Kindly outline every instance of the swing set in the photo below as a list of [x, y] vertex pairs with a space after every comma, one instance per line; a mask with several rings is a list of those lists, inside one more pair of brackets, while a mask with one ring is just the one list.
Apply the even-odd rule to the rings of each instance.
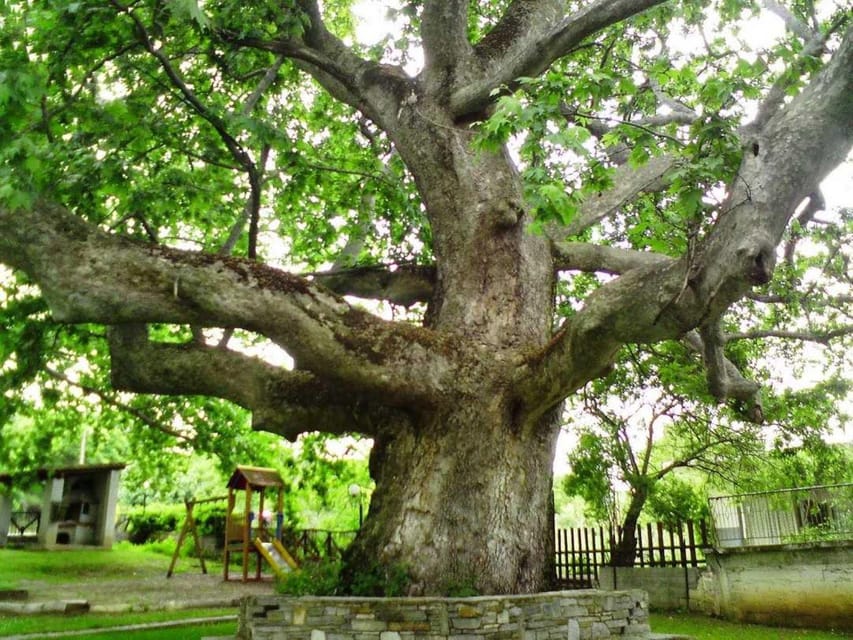
[[[201, 545], [193, 512], [195, 505], [227, 500], [224, 548], [224, 580], [228, 582], [232, 555], [236, 553], [241, 556], [242, 581], [261, 581], [263, 561], [267, 563], [276, 575], [281, 576], [297, 568], [298, 564], [291, 554], [285, 549], [281, 542], [283, 523], [283, 497], [284, 483], [279, 473], [274, 469], [238, 465], [227, 483], [228, 496], [186, 501], [187, 514], [177, 542], [177, 546], [167, 573], [167, 578], [172, 575], [183, 543], [188, 533], [192, 533], [203, 574], [207, 573]], [[275, 530], [271, 532], [264, 516], [266, 490], [276, 490]], [[237, 495], [239, 491], [244, 491], [243, 511], [234, 511], [238, 504]], [[254, 578], [249, 577], [250, 560], [253, 556], [255, 560]], [[258, 498], [258, 509], [257, 514], [252, 510], [255, 494]]]

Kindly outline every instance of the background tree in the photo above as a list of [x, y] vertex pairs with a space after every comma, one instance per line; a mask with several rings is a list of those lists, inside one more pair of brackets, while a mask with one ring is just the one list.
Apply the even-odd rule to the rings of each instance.
[[[371, 47], [357, 43], [348, 2], [292, 1], [273, 3], [84, 0], [43, 6], [8, 2], [0, 44], [0, 136], [0, 258], [16, 275], [5, 304], [16, 308], [22, 326], [41, 322], [59, 340], [29, 341], [27, 330], [15, 332], [3, 370], [17, 381], [44, 380], [47, 365], [69, 344], [79, 354], [109, 352], [109, 376], [113, 390], [175, 397], [164, 404], [176, 416], [195, 411], [194, 427], [217, 439], [222, 423], [206, 422], [200, 395], [224, 399], [251, 411], [253, 427], [292, 438], [305, 431], [356, 432], [374, 438], [370, 470], [376, 485], [368, 518], [346, 561], [349, 580], [374, 567], [409, 570], [411, 593], [436, 593], [462, 583], [490, 593], [535, 591], [545, 586], [551, 557], [551, 471], [563, 400], [610, 370], [624, 346], [684, 339], [701, 353], [711, 394], [758, 421], [764, 414], [758, 390], [725, 341], [731, 326], [757, 328], [738, 302], [772, 279], [779, 246], [795, 215], [802, 230], [815, 226], [819, 183], [850, 152], [853, 39], [844, 8], [780, 7], [791, 33], [754, 54], [733, 29], [758, 9], [750, 1], [724, 0], [679, 5], [658, 0], [468, 2], [427, 0], [390, 9], [397, 31]], [[374, 316], [343, 294], [415, 307], [417, 321]], [[293, 359], [263, 359], [245, 349], [273, 343]], [[844, 338], [849, 330], [842, 315], [824, 340]], [[571, 301], [555, 319], [555, 293]], [[96, 361], [99, 390], [108, 372]]]
[[[566, 493], [584, 497], [592, 516], [619, 527], [619, 534], [610, 559], [618, 566], [633, 566], [636, 554], [636, 528], [643, 514], [668, 522], [704, 517], [707, 494], [693, 486], [703, 484], [730, 491], [756, 489], [755, 477], [776, 477], [778, 464], [768, 467], [768, 454], [775, 463], [787, 458], [781, 443], [795, 441], [807, 443], [806, 454], [813, 449], [821, 468], [835, 468], [837, 453], [822, 440], [838, 415], [836, 404], [846, 396], [849, 382], [831, 380], [799, 392], [765, 393], [763, 425], [745, 422], [739, 408], [714, 407], [703, 388], [701, 374], [690, 360], [690, 346], [671, 344], [649, 349], [625, 349], [622, 363], [609, 375], [591, 383], [582, 391], [583, 408], [591, 422], [580, 428], [578, 442], [569, 454], [570, 473], [564, 480]], [[795, 473], [787, 482], [808, 484], [814, 473]], [[685, 469], [699, 473], [696, 477], [684, 476]], [[769, 452], [767, 443], [775, 439], [776, 445]]]

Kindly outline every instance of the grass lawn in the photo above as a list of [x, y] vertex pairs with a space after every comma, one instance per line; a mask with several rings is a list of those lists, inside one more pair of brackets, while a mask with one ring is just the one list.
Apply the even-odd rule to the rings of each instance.
[[668, 633], [689, 635], [696, 640], [836, 640], [853, 638], [853, 634], [840, 631], [823, 631], [770, 627], [724, 621], [693, 614], [679, 614], [651, 613], [650, 624], [653, 631], [657, 633]]
[[213, 624], [152, 629], [143, 631], [124, 631], [113, 633], [106, 631], [99, 633], [72, 636], [71, 640], [107, 640], [118, 638], [125, 640], [198, 640], [205, 637], [230, 636], [235, 636], [237, 629], [237, 622], [229, 622]]
[[226, 609], [197, 609], [111, 614], [85, 614], [69, 615], [53, 614], [22, 616], [7, 614], [0, 614], [0, 636], [30, 633], [106, 628], [118, 626], [226, 615], [237, 615], [236, 607]]
[[[108, 550], [101, 549], [85, 550], [44, 550], [0, 549], [0, 584], [7, 588], [16, 588], [16, 578], [24, 576], [35, 579], [56, 583], [66, 582], [70, 579], [93, 577], [108, 579], [112, 577], [123, 577], [138, 571], [150, 570], [154, 572], [164, 572], [164, 567], [168, 567], [168, 556], [125, 543], [118, 543]], [[176, 567], [176, 573], [189, 570], [193, 570], [189, 561], [182, 559]], [[208, 561], [209, 571], [216, 572], [222, 567], [220, 563]]]

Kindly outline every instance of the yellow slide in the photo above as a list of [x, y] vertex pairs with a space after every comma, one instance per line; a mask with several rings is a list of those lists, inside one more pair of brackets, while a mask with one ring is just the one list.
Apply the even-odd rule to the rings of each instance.
[[276, 574], [280, 577], [289, 572], [298, 568], [298, 563], [276, 538], [269, 542], [265, 542], [260, 538], [255, 538], [254, 544], [257, 549], [265, 559]]

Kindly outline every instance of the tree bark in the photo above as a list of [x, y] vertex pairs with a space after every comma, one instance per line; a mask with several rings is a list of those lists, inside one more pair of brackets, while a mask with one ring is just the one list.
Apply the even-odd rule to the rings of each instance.
[[380, 565], [387, 571], [404, 571], [410, 579], [409, 595], [444, 593], [519, 593], [540, 591], [548, 587], [551, 577], [547, 571], [553, 559], [552, 534], [553, 521], [550, 515], [551, 471], [558, 429], [557, 415], [553, 411], [538, 424], [516, 425], [505, 397], [487, 393], [450, 407], [405, 428], [392, 424], [377, 436], [369, 465], [376, 485], [367, 519], [360, 534], [347, 553], [345, 577], [351, 584]]

